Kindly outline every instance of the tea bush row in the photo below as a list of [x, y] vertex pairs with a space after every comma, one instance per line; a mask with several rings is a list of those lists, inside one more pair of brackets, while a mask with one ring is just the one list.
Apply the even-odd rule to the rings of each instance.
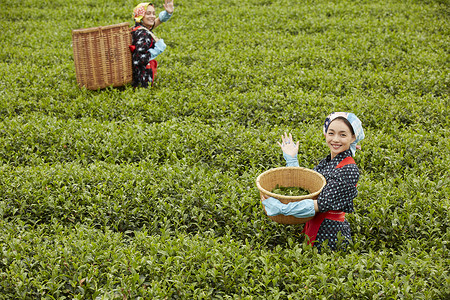
[[[215, 167], [227, 169], [231, 168], [244, 169], [254, 166], [267, 166], [281, 164], [281, 158], [276, 142], [284, 131], [291, 131], [295, 138], [300, 139], [300, 159], [303, 166], [310, 167], [327, 153], [321, 139], [320, 125], [317, 121], [313, 124], [299, 123], [294, 127], [275, 125], [261, 126], [257, 128], [245, 127], [230, 121], [220, 120], [207, 125], [199, 119], [191, 117], [182, 119], [174, 118], [165, 122], [149, 124], [138, 119], [133, 122], [120, 121], [110, 122], [101, 122], [88, 118], [63, 120], [39, 114], [32, 114], [26, 117], [5, 118], [0, 126], [0, 159], [5, 163], [16, 165], [32, 165], [44, 163], [79, 161], [86, 163], [101, 161], [116, 164], [137, 162], [150, 160], [160, 164], [172, 158], [191, 164], [203, 162]], [[449, 161], [445, 151], [440, 150], [450, 147], [447, 137], [449, 130], [438, 123], [427, 128], [407, 126], [393, 121], [389, 127], [377, 132], [368, 128], [366, 132], [370, 139], [366, 142], [360, 157], [361, 168], [377, 177], [387, 172], [397, 177], [406, 172], [426, 172], [426, 168], [433, 169], [428, 175], [438, 179], [446, 171]]]
[[[156, 30], [158, 36], [164, 38], [169, 48], [159, 58], [158, 80], [152, 89], [108, 88], [97, 92], [77, 88], [71, 45], [71, 30], [130, 21], [134, 1], [4, 1], [0, 3], [1, 40], [0, 59], [0, 298], [69, 298], [126, 299], [130, 298], [337, 299], [446, 299], [449, 295], [449, 176], [449, 132], [448, 19], [449, 7], [445, 1], [306, 1], [301, 4], [289, 0], [175, 1], [176, 13], [170, 21]], [[354, 111], [363, 121], [366, 137], [356, 159], [361, 171], [354, 213], [349, 215], [354, 241], [346, 253], [318, 252], [304, 244], [300, 226], [282, 226], [271, 221], [264, 215], [254, 180], [262, 171], [285, 164], [276, 142], [285, 130], [300, 139], [299, 164], [311, 169], [328, 152], [321, 133], [322, 120], [333, 110]]]
[[131, 298], [239, 298], [251, 295], [273, 299], [285, 298], [290, 299], [301, 298], [312, 299], [326, 294], [332, 299], [353, 298], [364, 299], [381, 298], [404, 298], [427, 299], [448, 294], [448, 280], [443, 249], [437, 247], [431, 253], [420, 249], [415, 241], [407, 242], [402, 252], [385, 257], [383, 252], [370, 252], [363, 254], [351, 252], [344, 256], [340, 253], [327, 253], [319, 254], [308, 246], [299, 244], [291, 239], [286, 247], [277, 247], [271, 251], [255, 248], [247, 243], [237, 242], [229, 237], [215, 237], [206, 231], [203, 235], [168, 234], [163, 232], [159, 235], [149, 235], [145, 227], [131, 239], [119, 233], [97, 230], [85, 225], [63, 226], [55, 218], [46, 225], [31, 226], [20, 223], [1, 224], [3, 250], [0, 286], [3, 292], [15, 294], [23, 298], [50, 295], [56, 297], [93, 298], [97, 297], [108, 298], [118, 297]]
[[[289, 233], [299, 237], [298, 227], [270, 224], [264, 215], [255, 190], [254, 180], [259, 172], [252, 168], [238, 176], [234, 171], [224, 172], [204, 164], [193, 166], [172, 162], [160, 165], [149, 162], [127, 165], [115, 165], [100, 162], [86, 166], [74, 163], [15, 168], [1, 167], [1, 185], [0, 194], [3, 200], [0, 212], [4, 219], [11, 220], [18, 218], [29, 224], [44, 224], [55, 218], [66, 225], [81, 223], [100, 228], [108, 227], [121, 232], [131, 232], [144, 226], [156, 234], [163, 228], [178, 231], [194, 233], [211, 230], [218, 236], [231, 235], [237, 240], [251, 239], [255, 243], [272, 245], [285, 243]], [[376, 183], [364, 178], [361, 184], [360, 195], [355, 202], [356, 212], [348, 218], [352, 222], [355, 239], [361, 243], [360, 247], [376, 249], [383, 248], [401, 249], [406, 240], [420, 240], [424, 250], [437, 245], [437, 240], [442, 240], [442, 247], [447, 248], [446, 244], [441, 238], [443, 233], [448, 233], [449, 207], [444, 200], [449, 198], [448, 179], [433, 182], [425, 176], [409, 175], [403, 179], [392, 177]]]

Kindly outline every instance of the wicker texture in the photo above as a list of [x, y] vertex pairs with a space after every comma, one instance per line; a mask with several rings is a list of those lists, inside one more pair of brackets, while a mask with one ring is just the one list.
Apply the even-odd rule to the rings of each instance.
[[[299, 167], [282, 167], [271, 169], [259, 175], [256, 181], [256, 184], [260, 192], [262, 201], [264, 195], [276, 198], [286, 205], [290, 202], [299, 201], [306, 199], [317, 199], [319, 195], [326, 183], [325, 178], [319, 173], [310, 169]], [[284, 187], [299, 187], [308, 190], [311, 194], [300, 196], [289, 196], [276, 194], [271, 192], [277, 185]], [[303, 224], [313, 218], [297, 218], [293, 216], [277, 215], [279, 216], [269, 216], [269, 218], [276, 222], [284, 224]]]
[[132, 61], [131, 52], [129, 48], [131, 44], [131, 30], [128, 22], [118, 24], [100, 27], [72, 30], [72, 37], [76, 75], [78, 86], [93, 90], [104, 88], [110, 86], [118, 87], [126, 84], [132, 82]]

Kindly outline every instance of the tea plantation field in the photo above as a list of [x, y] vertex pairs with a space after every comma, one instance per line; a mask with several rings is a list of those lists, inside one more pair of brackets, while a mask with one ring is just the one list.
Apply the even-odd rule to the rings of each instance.
[[[416, 0], [368, 1], [176, 0], [173, 18], [154, 31], [168, 46], [159, 58], [158, 81], [152, 89], [134, 89], [129, 86], [92, 91], [77, 87], [73, 55], [71, 30], [132, 21], [131, 10], [140, 1], [56, 0], [2, 0], [0, 10], [0, 299], [427, 299], [450, 299], [449, 249], [450, 141], [450, 5], [449, 1]], [[312, 250], [303, 240], [300, 226], [276, 224], [264, 215], [254, 179], [263, 171], [285, 165], [277, 142], [286, 130], [300, 141], [299, 161], [302, 167], [313, 168], [328, 152], [320, 130], [324, 119], [332, 111], [352, 111], [361, 119], [367, 136], [355, 158], [361, 172], [354, 213], [349, 215], [354, 242], [346, 253]], [[156, 1], [157, 14], [161, 11], [163, 0]]]

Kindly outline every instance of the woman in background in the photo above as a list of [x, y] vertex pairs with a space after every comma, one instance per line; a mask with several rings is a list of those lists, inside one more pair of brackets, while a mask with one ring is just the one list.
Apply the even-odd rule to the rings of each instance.
[[132, 29], [132, 44], [130, 48], [132, 52], [132, 58], [133, 80], [132, 84], [135, 88], [140, 86], [146, 88], [154, 83], [157, 71], [157, 61], [154, 59], [165, 50], [166, 46], [163, 40], [156, 37], [156, 35], [151, 31], [171, 18], [174, 10], [173, 1], [171, 0], [165, 0], [164, 6], [165, 10], [160, 12], [158, 18], [156, 18], [156, 12], [153, 3], [140, 3], [134, 8], [133, 13], [135, 25]]

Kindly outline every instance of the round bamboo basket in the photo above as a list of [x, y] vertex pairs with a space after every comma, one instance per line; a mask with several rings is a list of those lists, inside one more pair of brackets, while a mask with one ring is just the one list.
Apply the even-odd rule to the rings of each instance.
[[[324, 176], [313, 170], [301, 167], [280, 167], [278, 168], [274, 168], [264, 172], [257, 177], [256, 184], [260, 192], [261, 200], [262, 201], [266, 198], [263, 196], [273, 197], [285, 204], [292, 202], [300, 201], [306, 199], [317, 199], [319, 195], [326, 183]], [[289, 196], [276, 194], [271, 192], [277, 185], [284, 187], [299, 187], [309, 191], [309, 195], [297, 196]], [[293, 216], [279, 215], [276, 216], [267, 216], [271, 219], [276, 222], [283, 224], [303, 224], [313, 218], [297, 218]]]

